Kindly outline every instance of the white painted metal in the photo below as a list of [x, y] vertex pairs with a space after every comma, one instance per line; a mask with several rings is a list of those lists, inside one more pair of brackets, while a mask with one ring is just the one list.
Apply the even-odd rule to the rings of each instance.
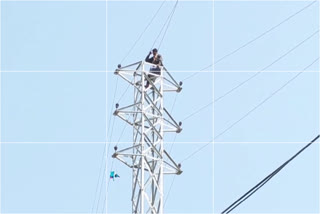
[[[133, 146], [120, 150], [116, 150], [112, 157], [118, 159], [132, 169], [132, 213], [146, 214], [144, 213], [163, 214], [164, 197], [163, 180], [163, 174], [181, 174], [181, 165], [175, 163], [164, 148], [163, 139], [165, 132], [175, 132], [179, 133], [182, 130], [179, 124], [175, 121], [164, 107], [163, 102], [164, 92], [181, 92], [181, 84], [177, 83], [166, 69], [162, 66], [158, 67], [161, 71], [154, 71], [155, 65], [142, 61], [127, 66], [121, 67], [114, 72], [127, 82], [134, 88], [134, 103], [124, 107], [117, 108], [114, 114], [129, 124], [133, 127]], [[148, 80], [150, 87], [144, 87]]]

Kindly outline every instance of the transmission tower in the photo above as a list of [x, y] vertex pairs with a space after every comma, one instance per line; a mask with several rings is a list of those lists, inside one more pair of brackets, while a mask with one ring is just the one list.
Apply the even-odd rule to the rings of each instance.
[[166, 174], [181, 174], [181, 164], [176, 163], [165, 150], [163, 141], [165, 132], [181, 132], [181, 122], [177, 123], [164, 107], [164, 92], [181, 92], [182, 81], [178, 84], [166, 69], [167, 68], [160, 66], [156, 68], [153, 64], [141, 61], [130, 65], [122, 67], [119, 65], [115, 72], [132, 87], [134, 92], [133, 103], [127, 106], [119, 108], [119, 104], [116, 104], [116, 109], [114, 114], [132, 126], [133, 130], [133, 146], [119, 150], [115, 145], [115, 153], [111, 156], [117, 159], [132, 169], [132, 213], [144, 214], [146, 213], [159, 214], [163, 214], [164, 199], [163, 176]]

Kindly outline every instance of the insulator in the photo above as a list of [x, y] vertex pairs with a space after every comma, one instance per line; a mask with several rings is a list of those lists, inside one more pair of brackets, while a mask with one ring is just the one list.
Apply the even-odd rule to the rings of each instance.
[[116, 146], [115, 145], [114, 150], [117, 151], [118, 147]]
[[182, 122], [180, 120], [179, 125], [180, 126], [182, 126]]
[[180, 80], [179, 85], [182, 86], [183, 84], [182, 80], [181, 82]]
[[181, 168], [181, 163], [179, 163], [178, 166], [178, 168]]
[[119, 105], [117, 102], [115, 106], [116, 108], [116, 110], [119, 106]]
[[121, 68], [121, 64], [118, 64], [118, 68]]

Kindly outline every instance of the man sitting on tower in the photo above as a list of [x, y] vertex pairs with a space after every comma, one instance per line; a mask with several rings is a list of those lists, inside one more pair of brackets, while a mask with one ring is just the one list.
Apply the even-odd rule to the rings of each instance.
[[[150, 69], [151, 73], [158, 75], [162, 74], [161, 73], [161, 69], [160, 66], [163, 66], [163, 59], [161, 55], [157, 53], [159, 52], [158, 51], [155, 47], [152, 51], [153, 52], [149, 51], [151, 52], [146, 56], [145, 61], [153, 64], [156, 65], [151, 68]], [[148, 76], [149, 79], [154, 80], [157, 78], [154, 75], [150, 74]], [[147, 88], [149, 86], [149, 82], [148, 80], [145, 86]], [[153, 55], [150, 59], [150, 55], [153, 54]]]

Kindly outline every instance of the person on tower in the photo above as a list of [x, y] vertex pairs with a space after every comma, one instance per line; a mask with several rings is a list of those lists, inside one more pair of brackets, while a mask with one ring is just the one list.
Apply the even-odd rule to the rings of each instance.
[[[161, 55], [157, 53], [159, 52], [158, 51], [155, 47], [152, 51], [151, 53], [151, 50], [147, 56], [146, 55], [145, 61], [156, 65], [151, 68], [150, 69], [151, 73], [159, 75], [161, 74], [161, 70], [160, 66], [163, 66], [163, 59]], [[150, 74], [148, 76], [149, 79], [155, 80], [157, 78], [154, 75]], [[148, 80], [145, 86], [146, 88], [149, 87], [149, 82]], [[150, 55], [153, 54], [153, 55], [151, 58]]]

